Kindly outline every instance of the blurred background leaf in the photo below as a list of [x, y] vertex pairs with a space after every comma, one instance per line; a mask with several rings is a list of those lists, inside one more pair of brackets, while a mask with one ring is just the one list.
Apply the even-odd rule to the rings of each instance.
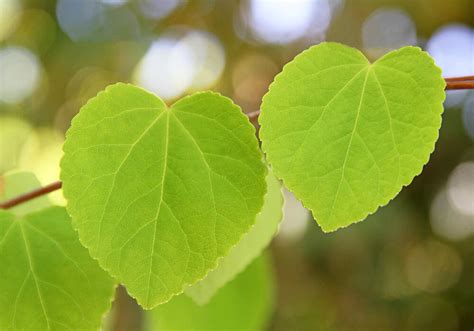
[[261, 257], [256, 259], [241, 273], [227, 284], [207, 303], [201, 306], [184, 293], [174, 298], [169, 302], [157, 307], [149, 313], [150, 323], [149, 330], [185, 330], [189, 331], [220, 330], [237, 330], [256, 331], [264, 329], [267, 325], [273, 307], [274, 287], [270, 260], [268, 255], [264, 253]]

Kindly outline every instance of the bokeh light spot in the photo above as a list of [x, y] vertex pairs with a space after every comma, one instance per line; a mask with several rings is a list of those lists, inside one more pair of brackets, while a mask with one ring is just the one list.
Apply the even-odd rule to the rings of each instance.
[[111, 40], [134, 39], [138, 38], [141, 32], [141, 28], [135, 14], [126, 6], [122, 6], [122, 1], [110, 0], [106, 4], [102, 1], [87, 1], [65, 0], [58, 0], [56, 8], [56, 12], [58, 21], [61, 28], [73, 41], [96, 41]]
[[256, 38], [269, 43], [279, 44], [283, 44], [291, 42], [303, 37], [311, 30], [311, 32], [325, 32], [330, 23], [331, 17], [331, 8], [327, 0], [297, 0], [289, 1], [279, 0], [275, 1], [261, 0], [251, 0], [247, 3], [241, 2], [245, 6], [242, 11], [245, 16], [244, 20], [247, 21]]
[[182, 95], [185, 91], [203, 89], [207, 88], [214, 84], [219, 78], [225, 66], [225, 55], [222, 46], [215, 36], [203, 31], [192, 30], [180, 37], [175, 34], [170, 33], [153, 42], [148, 50], [136, 68], [134, 75], [134, 81], [139, 85], [154, 92], [162, 98], [166, 100], [172, 100]]
[[204, 89], [214, 84], [219, 78], [223, 71], [225, 64], [225, 55], [223, 47], [217, 38], [212, 34], [201, 31], [191, 31], [182, 38], [176, 46], [178, 52], [193, 54], [195, 67], [194, 68], [193, 78], [190, 89], [195, 90]]
[[0, 101], [13, 104], [18, 103], [22, 101], [33, 93], [38, 86], [41, 75], [41, 68], [37, 56], [27, 49], [20, 47], [8, 47], [6, 48], [0, 49]]
[[474, 217], [463, 214], [453, 207], [447, 193], [447, 189], [442, 189], [436, 196], [431, 205], [430, 210], [430, 221], [433, 232], [443, 238], [455, 241], [466, 239], [474, 233]]
[[57, 27], [54, 19], [47, 11], [38, 9], [29, 9], [22, 12], [22, 17], [20, 26], [16, 29], [14, 34], [9, 39], [9, 43], [14, 44], [17, 46], [22, 46], [31, 50], [38, 54], [44, 54], [53, 43], [55, 39]]
[[[436, 64], [441, 67], [444, 77], [452, 77], [474, 75], [474, 30], [467, 26], [462, 24], [449, 24], [438, 29], [427, 43], [426, 49], [435, 60]], [[459, 106], [463, 103], [468, 91], [448, 91], [444, 107], [449, 108]]]
[[460, 212], [474, 217], [474, 162], [466, 162], [460, 164], [454, 169], [449, 178], [447, 190], [449, 199], [454, 207]]
[[159, 19], [163, 18], [167, 16], [173, 12], [178, 6], [182, 6], [186, 1], [182, 0], [139, 0], [139, 7], [142, 14], [144, 16], [151, 19]]
[[405, 262], [405, 270], [408, 281], [413, 286], [421, 290], [432, 293], [436, 293], [449, 288], [455, 284], [459, 279], [462, 268], [462, 261], [459, 255], [454, 249], [447, 245], [434, 240], [429, 240], [413, 247], [409, 252]]
[[22, 10], [21, 5], [19, 0], [0, 0], [0, 41], [4, 40], [7, 37], [14, 31], [18, 24], [20, 19]]
[[104, 4], [109, 6], [118, 7], [124, 5], [129, 1], [127, 0], [100, 0], [98, 1]]
[[366, 20], [363, 25], [362, 32], [363, 46], [368, 55], [372, 58], [377, 58], [394, 49], [397, 49], [403, 46], [417, 44], [417, 36], [415, 23], [407, 13], [398, 9], [392, 9], [382, 8], [373, 12]]
[[137, 84], [155, 93], [163, 99], [168, 100], [175, 98], [182, 94], [190, 85], [193, 79], [193, 70], [194, 60], [191, 54], [176, 51], [177, 38], [172, 37], [163, 37], [153, 42], [135, 70], [134, 79]]
[[441, 27], [433, 34], [426, 47], [428, 51], [435, 60], [436, 64], [442, 68], [444, 77], [448, 77], [474, 75], [474, 31], [466, 25], [458, 24], [452, 24]]

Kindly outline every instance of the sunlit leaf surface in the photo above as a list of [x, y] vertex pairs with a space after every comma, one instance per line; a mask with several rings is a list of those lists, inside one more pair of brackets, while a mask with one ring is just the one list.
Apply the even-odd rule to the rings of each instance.
[[73, 221], [82, 242], [103, 267], [119, 280], [144, 308], [151, 308], [182, 292], [185, 286], [203, 278], [255, 222], [256, 215], [261, 209], [266, 188], [265, 177], [266, 171], [255, 135], [255, 130], [241, 110], [228, 99], [216, 93], [206, 92], [197, 93], [180, 100], [168, 108], [158, 97], [132, 85], [116, 84], [89, 101], [75, 118], [67, 135], [61, 167], [61, 178], [64, 183], [63, 189]]
[[262, 146], [275, 173], [294, 194], [309, 208], [324, 231], [332, 231], [361, 220], [392, 199], [421, 172], [434, 148], [441, 122], [445, 82], [430, 56], [416, 47], [406, 47], [389, 53], [372, 64], [357, 50], [337, 43], [323, 43], [309, 49], [296, 57], [275, 79], [263, 101], [260, 119]]
[[[80, 244], [76, 234], [71, 225], [71, 221], [65, 209], [61, 207], [47, 206], [47, 199], [41, 199], [23, 204], [21, 209], [9, 211], [0, 210], [0, 330], [98, 330], [103, 316], [110, 307], [115, 285], [114, 281], [89, 255], [86, 249]], [[3, 197], [8, 198], [24, 189], [31, 190], [39, 183], [31, 173], [18, 173], [7, 176], [5, 190], [9, 194]], [[36, 212], [42, 202], [44, 208]], [[20, 211], [22, 216], [14, 214]]]

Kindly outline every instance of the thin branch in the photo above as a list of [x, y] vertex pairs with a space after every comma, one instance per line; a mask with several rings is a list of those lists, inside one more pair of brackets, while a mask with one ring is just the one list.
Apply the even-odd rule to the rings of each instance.
[[62, 186], [62, 181], [57, 181], [50, 184], [18, 196], [8, 200], [0, 203], [0, 209], [8, 209], [16, 206], [17, 205], [47, 194], [60, 189]]
[[[37, 189], [19, 196], [6, 201], [0, 203], [0, 209], [8, 209], [13, 207], [17, 205], [28, 201], [38, 197], [52, 192], [61, 189], [63, 182], [57, 181], [45, 186]], [[474, 76], [466, 76], [462, 77], [457, 77], [445, 78], [446, 84], [446, 90], [455, 90], [474, 89]], [[260, 114], [260, 109], [246, 114], [251, 122], [258, 127], [258, 117]]]
[[474, 89], [474, 80], [458, 81], [450, 81], [446, 80], [446, 90], [463, 90]]
[[459, 90], [470, 89], [474, 89], [474, 76], [464, 76], [462, 77], [457, 77], [445, 78], [446, 84], [446, 90]]
[[464, 76], [460, 77], [453, 77], [445, 78], [446, 81], [453, 82], [458, 81], [456, 82], [463, 81], [474, 81], [474, 76]]

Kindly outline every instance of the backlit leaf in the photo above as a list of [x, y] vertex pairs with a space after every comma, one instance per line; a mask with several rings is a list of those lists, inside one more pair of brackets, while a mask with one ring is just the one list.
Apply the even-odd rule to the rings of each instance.
[[276, 176], [309, 208], [324, 231], [332, 231], [363, 219], [391, 200], [421, 172], [434, 148], [440, 126], [443, 107], [445, 82], [430, 56], [416, 47], [406, 47], [389, 53], [372, 64], [358, 50], [335, 43], [322, 43], [300, 54], [276, 77], [262, 103], [262, 113], [260, 117], [262, 146]]
[[[78, 241], [77, 234], [72, 228], [70, 218], [63, 207], [48, 207], [36, 212], [38, 204], [24, 203], [22, 211], [22, 216], [0, 209], [0, 330], [98, 330], [101, 324], [102, 317], [109, 309], [114, 292], [115, 282], [89, 255], [87, 251]], [[28, 190], [36, 188], [37, 179], [29, 173], [18, 173], [7, 176], [6, 189], [12, 194], [22, 187]], [[27, 188], [24, 183], [34, 183]], [[11, 180], [15, 178], [19, 180], [18, 184]]]
[[131, 85], [115, 84], [89, 101], [75, 118], [67, 135], [61, 167], [64, 195], [68, 201], [68, 208], [82, 243], [107, 271], [125, 285], [128, 291], [145, 308], [152, 308], [182, 292], [185, 286], [203, 278], [255, 222], [256, 215], [261, 209], [266, 188], [265, 179], [266, 170], [253, 128], [241, 110], [228, 99], [216, 93], [202, 92], [183, 98], [168, 108], [161, 99], [140, 88]]

